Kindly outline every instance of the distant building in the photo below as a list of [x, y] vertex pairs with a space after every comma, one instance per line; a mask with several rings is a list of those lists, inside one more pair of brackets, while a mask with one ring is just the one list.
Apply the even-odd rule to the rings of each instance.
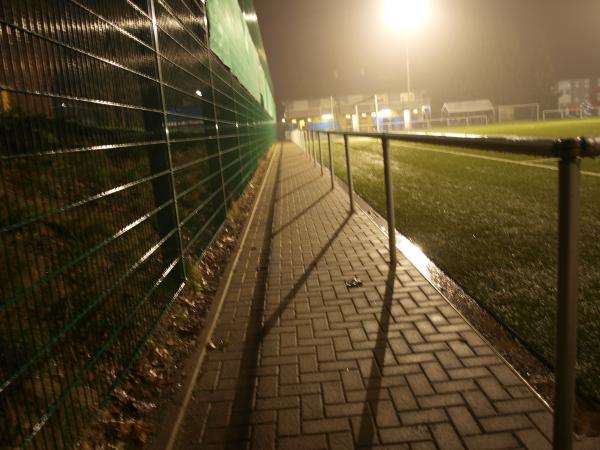
[[441, 111], [443, 119], [456, 119], [479, 118], [485, 118], [485, 122], [492, 122], [495, 117], [495, 110], [491, 101], [487, 99], [480, 99], [476, 100], [453, 102], [445, 102]]
[[558, 110], [579, 111], [582, 106], [588, 107], [587, 105], [594, 107], [600, 107], [600, 78], [584, 78], [580, 79], [559, 80], [558, 84]]
[[404, 128], [408, 128], [412, 125], [428, 120], [431, 116], [430, 99], [422, 92], [406, 93], [362, 94], [291, 101], [284, 104], [285, 108], [284, 117], [290, 128], [304, 128], [310, 123], [312, 128], [329, 129], [333, 128], [360, 131], [372, 131], [377, 129], [377, 121], [381, 130]]

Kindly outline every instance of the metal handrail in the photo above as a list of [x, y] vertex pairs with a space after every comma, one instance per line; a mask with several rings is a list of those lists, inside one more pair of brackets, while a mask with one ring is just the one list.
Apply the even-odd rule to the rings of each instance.
[[455, 146], [488, 150], [493, 150], [505, 153], [552, 157], [561, 157], [565, 155], [587, 157], [595, 157], [600, 156], [600, 137], [588, 138], [584, 137], [557, 139], [514, 136], [491, 136], [472, 134], [450, 133], [409, 133], [399, 132], [391, 133], [369, 132], [331, 131], [316, 131], [316, 133], [354, 137], [362, 137], [380, 139], [385, 137], [391, 140], [404, 141], [437, 145]]
[[[303, 138], [307, 155], [316, 165], [315, 134], [320, 142], [321, 134], [327, 134], [331, 180], [331, 189], [334, 189], [334, 175], [331, 142], [331, 135], [342, 136], [344, 140], [350, 212], [354, 213], [354, 195], [351, 158], [348, 141], [350, 137], [367, 137], [381, 140], [383, 157], [389, 244], [390, 264], [396, 264], [397, 258], [394, 201], [389, 145], [390, 141], [400, 141], [491, 150], [506, 153], [559, 158], [558, 256], [557, 291], [557, 319], [555, 365], [555, 390], [553, 444], [554, 450], [571, 450], [575, 405], [575, 382], [578, 276], [580, 211], [580, 159], [600, 156], [600, 137], [583, 137], [554, 139], [512, 136], [488, 136], [472, 134], [443, 133], [369, 132], [304, 130]], [[312, 153], [305, 143], [312, 143]], [[323, 175], [323, 162], [321, 154], [320, 162]]]

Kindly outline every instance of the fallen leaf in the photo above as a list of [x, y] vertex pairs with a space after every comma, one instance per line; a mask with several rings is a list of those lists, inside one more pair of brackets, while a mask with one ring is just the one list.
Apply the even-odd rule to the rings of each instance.
[[350, 288], [359, 287], [363, 285], [362, 281], [355, 275], [353, 279], [350, 280], [345, 282], [346, 287]]

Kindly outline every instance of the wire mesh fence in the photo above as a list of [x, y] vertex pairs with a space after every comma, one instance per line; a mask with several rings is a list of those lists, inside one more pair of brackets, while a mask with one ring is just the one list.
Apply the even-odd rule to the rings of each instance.
[[204, 3], [196, 0], [138, 0], [126, 2], [4, 0], [0, 1], [0, 51], [3, 61], [0, 79], [0, 448], [67, 448], [74, 445], [82, 428], [116, 386], [185, 282], [185, 259], [205, 249], [224, 221], [228, 207], [253, 175], [257, 162], [275, 139], [275, 124], [263, 108], [208, 48]]

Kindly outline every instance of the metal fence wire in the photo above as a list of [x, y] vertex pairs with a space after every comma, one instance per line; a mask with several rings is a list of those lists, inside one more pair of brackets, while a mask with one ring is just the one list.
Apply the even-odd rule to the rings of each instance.
[[223, 224], [229, 203], [240, 193], [255, 171], [257, 162], [275, 139], [275, 122], [208, 47], [204, 1], [197, 0], [65, 1], [0, 0], [0, 235], [0, 448], [72, 448], [82, 429], [119, 382], [185, 282], [185, 258], [202, 252]]

